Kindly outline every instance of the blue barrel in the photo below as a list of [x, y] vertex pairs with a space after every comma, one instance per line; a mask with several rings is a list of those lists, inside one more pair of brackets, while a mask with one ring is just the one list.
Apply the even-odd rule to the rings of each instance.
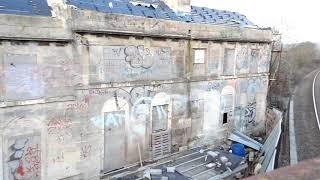
[[243, 144], [237, 143], [235, 144], [233, 144], [231, 148], [232, 150], [232, 154], [234, 154], [238, 156], [245, 157], [246, 153], [245, 152], [245, 146]]

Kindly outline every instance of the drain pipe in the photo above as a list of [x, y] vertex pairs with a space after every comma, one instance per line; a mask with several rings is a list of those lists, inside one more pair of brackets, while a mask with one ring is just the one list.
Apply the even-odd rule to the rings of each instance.
[[[191, 30], [189, 30], [188, 35], [188, 45], [187, 43], [188, 49], [187, 47], [188, 51], [187, 68], [186, 76], [187, 80], [187, 89], [188, 101], [187, 105], [188, 109], [188, 117], [191, 117], [191, 100], [190, 102], [191, 96], [191, 84], [190, 84], [192, 76], [193, 65], [192, 54], [193, 56], [192, 49], [192, 45], [191, 43], [192, 39], [191, 34]], [[188, 143], [186, 144], [189, 144], [189, 140]], [[192, 122], [191, 125], [192, 127]]]

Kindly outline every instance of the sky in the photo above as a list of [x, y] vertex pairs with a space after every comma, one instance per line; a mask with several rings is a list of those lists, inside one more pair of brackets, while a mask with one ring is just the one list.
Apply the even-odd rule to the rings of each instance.
[[320, 1], [316, 0], [246, 0], [191, 0], [192, 5], [212, 8], [216, 9], [225, 10], [235, 11], [240, 13], [244, 15], [255, 24], [256, 24], [260, 27], [271, 27], [279, 30], [282, 34], [282, 39], [284, 43], [296, 43], [300, 42], [309, 41], [317, 43], [320, 43]]

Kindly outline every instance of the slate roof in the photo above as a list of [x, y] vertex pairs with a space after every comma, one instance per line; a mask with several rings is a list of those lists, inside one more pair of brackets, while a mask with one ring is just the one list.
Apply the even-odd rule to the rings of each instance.
[[199, 23], [218, 24], [236, 25], [243, 26], [255, 26], [247, 17], [239, 13], [223, 10], [212, 9], [204, 7], [201, 7], [191, 6], [191, 17], [194, 23]]
[[211, 9], [204, 7], [191, 6], [192, 11], [190, 15], [178, 15], [164, 3], [158, 0], [147, 0], [143, 1], [154, 5], [149, 6], [142, 3], [131, 3], [137, 1], [129, 0], [67, 0], [67, 4], [72, 5], [80, 9], [92, 10], [105, 13], [111, 13], [122, 14], [152, 18], [172, 20], [175, 21], [180, 21], [194, 23], [219, 24], [233, 25], [240, 26], [253, 26], [255, 25], [244, 16], [236, 12]]
[[0, 0], [0, 14], [12, 14], [21, 15], [34, 16], [38, 15], [43, 16], [51, 16], [51, 9], [48, 5], [47, 1], [45, 0]]
[[[244, 16], [236, 12], [227, 11], [205, 8], [207, 7], [201, 7], [191, 6], [191, 14], [185, 15], [180, 15], [176, 13], [160, 0], [144, 0], [145, 3], [140, 3], [136, 1], [132, 0], [66, 0], [67, 4], [80, 9], [91, 10], [106, 13], [126, 14], [127, 15], [140, 16], [150, 18], [162, 19], [185, 22], [194, 23], [219, 24], [231, 25], [240, 26], [253, 26], [255, 25]], [[48, 5], [47, 0], [0, 0], [0, 14], [8, 14], [27, 15], [32, 16], [36, 15], [45, 16], [51, 16], [51, 9]]]

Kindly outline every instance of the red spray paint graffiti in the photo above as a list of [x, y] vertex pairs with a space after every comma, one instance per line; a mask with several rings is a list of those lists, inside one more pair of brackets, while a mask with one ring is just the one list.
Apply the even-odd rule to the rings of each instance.
[[54, 158], [52, 160], [53, 163], [63, 163], [64, 161], [64, 154], [62, 151], [61, 154], [60, 154]]
[[81, 78], [76, 70], [79, 66], [80, 65], [72, 60], [64, 60], [66, 61], [62, 61], [58, 64], [54, 65], [46, 66], [42, 72], [43, 79], [45, 87], [49, 88], [62, 87], [60, 86], [69, 87], [81, 82]]
[[9, 172], [9, 179], [20, 180], [30, 179], [35, 180], [39, 180], [41, 177], [41, 152], [39, 144], [33, 144], [34, 139], [30, 138], [24, 138], [22, 139], [17, 139], [12, 145], [10, 149], [13, 150], [13, 151], [8, 162]]
[[82, 147], [81, 148], [81, 154], [80, 155], [81, 159], [87, 159], [89, 156], [90, 155], [92, 146], [90, 145], [86, 145]]
[[26, 172], [29, 173], [33, 174], [37, 177], [40, 176], [40, 162], [41, 164], [40, 157], [40, 153], [39, 144], [35, 144], [37, 145], [34, 147], [28, 147], [24, 157], [25, 161], [29, 164], [29, 167], [26, 168]]
[[70, 131], [72, 124], [71, 120], [69, 119], [65, 116], [56, 116], [51, 119], [48, 124], [48, 134], [51, 135], [56, 136], [58, 141], [60, 142], [64, 142], [66, 136], [71, 136], [71, 132]]
[[73, 104], [69, 104], [67, 105], [67, 109], [65, 110], [70, 111], [83, 112], [87, 110], [88, 110], [88, 99], [86, 99], [85, 102], [81, 103], [82, 102], [78, 102]]

